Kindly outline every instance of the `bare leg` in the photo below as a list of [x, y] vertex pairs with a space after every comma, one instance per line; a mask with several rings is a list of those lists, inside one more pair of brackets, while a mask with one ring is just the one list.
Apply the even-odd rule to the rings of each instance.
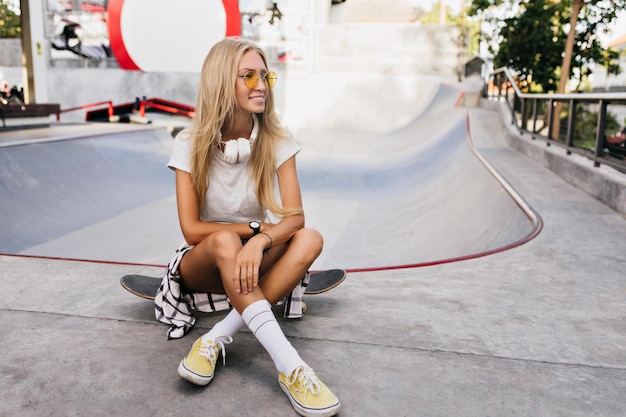
[[298, 231], [288, 243], [281, 248], [276, 248], [276, 252], [281, 251], [277, 255], [272, 248], [266, 255], [269, 266], [265, 264], [265, 258], [261, 270], [261, 277], [259, 285], [265, 295], [266, 299], [273, 305], [289, 294], [296, 286], [322, 251], [323, 243], [323, 238], [316, 230], [304, 228]]
[[247, 294], [235, 292], [235, 285], [230, 277], [235, 267], [235, 259], [242, 246], [241, 240], [236, 234], [228, 232], [218, 232], [211, 235], [187, 253], [181, 262], [180, 269], [183, 285], [192, 291], [218, 293], [226, 293], [234, 307], [240, 314], [249, 304], [262, 299], [267, 299], [273, 305], [291, 292], [321, 252], [323, 244], [323, 240], [320, 234], [312, 229], [300, 229], [288, 243], [271, 249], [264, 257], [260, 270], [261, 279], [258, 288]]
[[[311, 407], [304, 400], [308, 399], [313, 406], [336, 412], [339, 408], [339, 400], [315, 375], [284, 335], [271, 309], [271, 305], [281, 299], [292, 291], [321, 252], [324, 241], [319, 233], [311, 229], [300, 229], [287, 244], [273, 248], [264, 255], [260, 268], [259, 286], [246, 294], [237, 292], [232, 278], [237, 256], [243, 245], [237, 234], [226, 232], [214, 233], [186, 254], [181, 263], [180, 270], [184, 286], [194, 291], [225, 292], [235, 308], [208, 333], [195, 342], [189, 354], [179, 363], [178, 372], [182, 377], [200, 385], [205, 385], [212, 380], [220, 346], [224, 355], [224, 344], [230, 343], [235, 332], [245, 325], [270, 355], [278, 371], [281, 388], [286, 392], [295, 408], [301, 413]], [[310, 391], [312, 386], [318, 387], [316, 392]]]
[[241, 241], [237, 235], [229, 232], [218, 232], [209, 236], [203, 241], [191, 249], [183, 258], [180, 264], [179, 269], [183, 285], [189, 290], [199, 292], [207, 292], [219, 294], [224, 294], [225, 292], [220, 272], [220, 268], [223, 270], [229, 266], [234, 270], [234, 255], [241, 249], [242, 245]]

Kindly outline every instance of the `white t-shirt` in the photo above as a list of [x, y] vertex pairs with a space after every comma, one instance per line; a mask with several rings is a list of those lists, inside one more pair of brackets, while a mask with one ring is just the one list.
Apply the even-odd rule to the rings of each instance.
[[[204, 205], [202, 220], [209, 222], [232, 223], [246, 223], [252, 220], [266, 220], [268, 215], [257, 199], [255, 191], [255, 185], [249, 179], [249, 160], [241, 163], [230, 164], [224, 161], [223, 152], [218, 149], [212, 162], [209, 174], [210, 181]], [[167, 165], [171, 169], [179, 169], [186, 172], [191, 172], [191, 162], [192, 138], [189, 130], [185, 129], [175, 137], [170, 160]], [[288, 139], [279, 142], [276, 151], [275, 165], [277, 169], [290, 158], [300, 152], [300, 147], [293, 138]]]

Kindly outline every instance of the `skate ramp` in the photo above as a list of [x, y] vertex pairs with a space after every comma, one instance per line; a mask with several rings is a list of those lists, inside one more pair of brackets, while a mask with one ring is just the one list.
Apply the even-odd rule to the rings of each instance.
[[[457, 89], [442, 85], [424, 91], [419, 115], [398, 130], [386, 133], [358, 131], [295, 131], [303, 147], [298, 160], [308, 226], [319, 229], [325, 237], [325, 250], [314, 265], [315, 269], [341, 267], [354, 270], [416, 266], [477, 256], [518, 245], [537, 231], [537, 224], [478, 158], [468, 143], [466, 111], [455, 106], [460, 94]], [[182, 239], [178, 226], [174, 193], [174, 175], [166, 167], [172, 139], [165, 130], [160, 128], [105, 132], [91, 137], [86, 126], [80, 137], [15, 143], [0, 148], [0, 197], [3, 201], [0, 212], [0, 253], [106, 262], [164, 265]]]
[[305, 204], [308, 224], [322, 231], [326, 241], [324, 252], [317, 265], [321, 269], [340, 266], [355, 270], [370, 270], [419, 266], [474, 257], [510, 248], [526, 241], [540, 231], [541, 220], [489, 165], [469, 138], [466, 110], [455, 106], [461, 96], [458, 89], [442, 85], [433, 92], [430, 102], [419, 116], [402, 128], [388, 134], [365, 139], [362, 135], [342, 135], [325, 139], [335, 146], [323, 157], [321, 148], [311, 156], [307, 151], [309, 142], [317, 142], [316, 138], [308, 138], [299, 161], [300, 180], [306, 185]]
[[166, 165], [172, 138], [164, 128], [145, 129], [112, 125], [86, 125], [72, 128], [51, 128], [29, 133], [43, 136], [35, 140], [23, 139], [0, 142], [0, 197], [2, 201], [0, 212], [0, 252], [26, 255], [121, 262], [160, 263], [167, 262], [159, 248], [165, 242], [176, 246], [181, 239], [176, 218], [173, 178]]

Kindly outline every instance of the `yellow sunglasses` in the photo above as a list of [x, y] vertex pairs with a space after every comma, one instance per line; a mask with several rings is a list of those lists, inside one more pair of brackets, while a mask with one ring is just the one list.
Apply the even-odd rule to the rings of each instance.
[[260, 77], [265, 83], [268, 88], [272, 88], [275, 84], [277, 79], [277, 75], [273, 72], [269, 72], [265, 74], [260, 76], [254, 71], [247, 71], [246, 73], [236, 78], [242, 78], [246, 86], [250, 89], [254, 89], [257, 87]]

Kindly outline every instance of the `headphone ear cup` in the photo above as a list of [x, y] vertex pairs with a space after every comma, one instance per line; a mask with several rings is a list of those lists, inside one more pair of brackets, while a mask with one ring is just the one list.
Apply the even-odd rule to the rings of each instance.
[[225, 142], [224, 149], [224, 161], [229, 164], [236, 164], [239, 156], [237, 141], [233, 140], [228, 140], [230, 141]]
[[251, 149], [249, 140], [243, 138], [239, 138], [238, 140], [237, 138], [238, 154], [238, 162], [244, 162], [248, 160], [250, 156], [251, 152]]

